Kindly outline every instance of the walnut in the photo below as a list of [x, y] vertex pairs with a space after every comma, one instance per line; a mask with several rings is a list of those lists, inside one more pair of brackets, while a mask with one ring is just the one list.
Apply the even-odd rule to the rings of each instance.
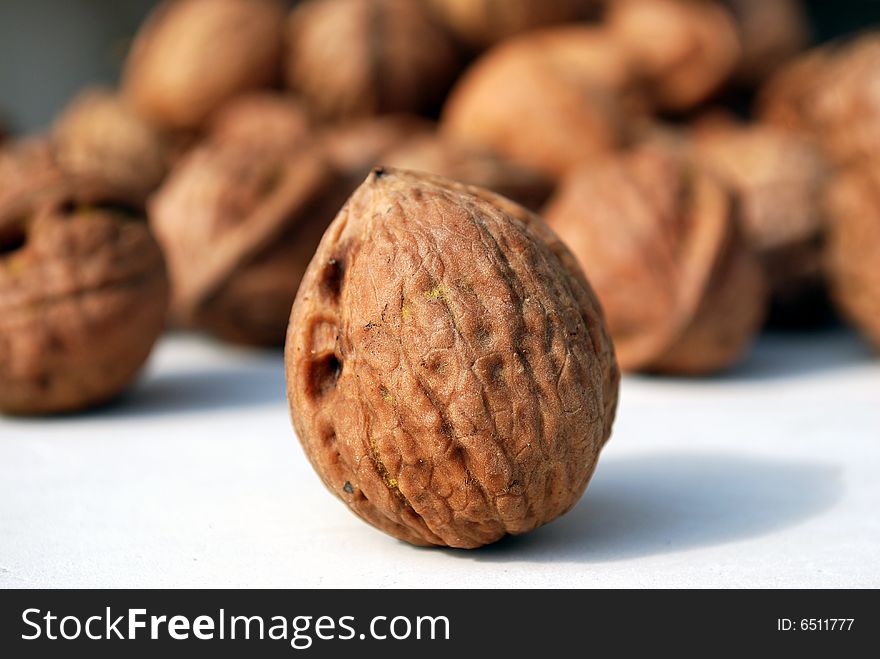
[[31, 212], [34, 203], [39, 203], [46, 198], [48, 190], [65, 186], [64, 172], [57, 163], [52, 145], [48, 139], [41, 137], [30, 137], [11, 141], [0, 148], [0, 215], [12, 215]]
[[141, 212], [117, 205], [113, 199], [88, 195], [77, 179], [70, 179], [64, 196], [57, 187], [41, 204], [33, 196], [26, 209], [16, 208], [14, 214], [0, 210], [0, 411], [17, 414], [44, 414], [75, 411], [100, 404], [118, 395], [136, 376], [164, 327], [169, 292], [161, 252], [150, 235]]
[[52, 140], [58, 162], [67, 172], [104, 179], [124, 191], [134, 199], [144, 200], [161, 182], [166, 172], [168, 163], [168, 148], [160, 132], [137, 114], [114, 92], [104, 89], [91, 89], [79, 94], [56, 120], [52, 132]]
[[464, 183], [488, 189], [511, 199], [532, 210], [538, 210], [546, 202], [553, 190], [554, 185], [551, 179], [537, 170], [508, 161], [493, 152], [475, 147], [470, 147], [435, 134], [416, 136], [381, 158], [381, 164], [400, 169], [414, 170], [437, 175]]
[[474, 48], [484, 48], [509, 38], [519, 33], [548, 25], [569, 22], [594, 16], [603, 2], [599, 0], [519, 0], [515, 2], [498, 3], [491, 0], [429, 0], [429, 4], [460, 40]]
[[817, 144], [809, 136], [759, 124], [745, 125], [730, 124], [698, 132], [695, 141], [696, 157], [737, 192], [746, 232], [759, 254], [775, 299], [778, 320], [798, 321], [821, 316], [825, 306], [822, 302], [822, 255], [826, 222], [822, 207], [822, 194], [830, 168]]
[[124, 70], [123, 89], [137, 111], [162, 126], [174, 128], [196, 128], [222, 102], [244, 91], [269, 85], [278, 79], [283, 39], [283, 6], [274, 0], [166, 0], [149, 17], [136, 38]]
[[420, 3], [409, 0], [309, 0], [296, 7], [289, 17], [286, 74], [289, 87], [300, 92], [317, 115], [332, 118], [348, 118], [396, 112], [420, 112], [432, 110], [442, 97], [458, 70], [458, 57], [450, 38], [431, 18]]
[[310, 135], [310, 123], [306, 112], [299, 100], [289, 96], [270, 92], [253, 92], [236, 97], [219, 108], [209, 120], [208, 131], [210, 139], [220, 142], [234, 142], [248, 148], [269, 150], [292, 151], [306, 143]]
[[793, 61], [772, 78], [762, 92], [759, 102], [760, 113], [768, 121], [790, 129], [811, 132], [818, 138], [829, 157], [841, 164], [874, 158], [880, 146], [880, 88], [880, 32], [867, 32], [856, 39], [827, 45], [809, 52]]
[[850, 166], [834, 177], [828, 189], [827, 206], [830, 215], [827, 263], [833, 298], [839, 307], [864, 333], [880, 351], [880, 163], [875, 160], [858, 166]]
[[742, 46], [742, 56], [737, 68], [737, 74], [740, 79], [747, 82], [764, 80], [782, 64], [809, 44], [811, 36], [811, 31], [805, 10], [800, 0], [724, 0], [732, 11], [737, 24]]
[[307, 454], [326, 486], [364, 520], [396, 537], [418, 545], [475, 547], [536, 528], [569, 510], [581, 496], [610, 432], [616, 406], [619, 375], [597, 301], [574, 259], [537, 216], [496, 194], [429, 176], [378, 167], [351, 198], [326, 233], [307, 272], [293, 308], [286, 349], [288, 392], [294, 426]]
[[733, 18], [724, 7], [715, 3], [696, 0], [618, 0], [611, 4], [608, 17], [609, 28], [627, 51], [639, 76], [646, 82], [653, 100], [661, 109], [676, 111], [687, 110], [707, 99], [713, 93], [732, 75], [741, 55], [741, 48]]
[[393, 114], [356, 120], [332, 126], [324, 130], [317, 139], [326, 155], [336, 169], [355, 181], [352, 190], [360, 184], [372, 168], [377, 165], [382, 157], [415, 136], [431, 134], [435, 128], [434, 124], [425, 118], [404, 114]]
[[316, 151], [307, 147], [291, 154], [253, 150], [229, 143], [198, 146], [176, 167], [150, 204], [150, 222], [167, 257], [172, 286], [172, 314], [179, 323], [207, 330], [228, 341], [257, 345], [282, 345], [288, 317], [300, 279], [323, 232], [344, 201], [345, 189], [332, 169]]
[[624, 121], [621, 97], [630, 77], [627, 63], [616, 42], [603, 32], [593, 28], [555, 28], [522, 36], [499, 45], [480, 58], [462, 77], [448, 98], [441, 120], [441, 130], [451, 138], [487, 147], [518, 161], [558, 176], [585, 160], [615, 149], [624, 140]]
[[605, 311], [622, 369], [678, 374], [704, 374], [728, 367], [739, 359], [762, 323], [765, 309], [765, 285], [760, 266], [739, 232], [733, 197], [717, 181], [676, 154], [657, 145], [647, 145], [625, 154], [572, 171], [545, 210], [547, 221], [574, 252], [594, 286]]

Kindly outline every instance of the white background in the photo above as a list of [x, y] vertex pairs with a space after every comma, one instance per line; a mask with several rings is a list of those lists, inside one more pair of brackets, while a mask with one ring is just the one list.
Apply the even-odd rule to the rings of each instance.
[[386, 536], [359, 521], [325, 490], [308, 464], [291, 429], [284, 397], [283, 367], [280, 354], [231, 349], [185, 335], [165, 339], [140, 383], [121, 401], [94, 413], [43, 420], [0, 419], [0, 586], [7, 587], [427, 587], [585, 587], [880, 586], [880, 363], [852, 334], [835, 332], [804, 337], [766, 336], [743, 367], [721, 378], [695, 380], [625, 377], [618, 423], [584, 499], [572, 512], [540, 530], [479, 550], [416, 549]]

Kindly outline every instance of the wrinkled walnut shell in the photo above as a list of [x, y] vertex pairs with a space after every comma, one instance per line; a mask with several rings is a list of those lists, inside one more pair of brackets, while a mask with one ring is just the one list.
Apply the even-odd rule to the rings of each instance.
[[484, 48], [523, 32], [550, 25], [575, 21], [594, 16], [598, 11], [600, 0], [521, 0], [500, 3], [493, 0], [429, 0], [429, 4], [444, 23], [460, 40], [474, 48]]
[[620, 98], [629, 76], [626, 60], [614, 41], [603, 32], [590, 28], [557, 28], [522, 36], [501, 44], [484, 55], [463, 75], [449, 96], [441, 120], [442, 131], [452, 139], [487, 147], [522, 163], [559, 175], [582, 162], [616, 148], [624, 138], [622, 110]]
[[381, 158], [381, 164], [395, 168], [419, 171], [436, 175], [463, 183], [491, 190], [537, 212], [553, 192], [554, 184], [550, 178], [537, 170], [511, 162], [490, 151], [466, 146], [460, 143], [433, 134], [416, 137]]
[[232, 144], [198, 146], [177, 166], [150, 204], [150, 223], [168, 259], [173, 294], [172, 313], [180, 323], [207, 330], [224, 339], [239, 343], [270, 346], [283, 344], [289, 313], [300, 279], [327, 225], [344, 202], [345, 189], [332, 169], [314, 150], [304, 149], [292, 155], [246, 150]]
[[116, 396], [135, 378], [164, 327], [168, 297], [168, 286], [161, 252], [148, 231], [142, 215], [130, 216], [130, 210], [104, 204], [101, 199], [84, 199], [82, 189], [73, 180], [64, 203], [35, 205], [32, 214], [0, 215], [0, 411], [17, 414], [44, 414], [74, 411], [100, 404]]
[[827, 263], [833, 298], [838, 306], [880, 351], [880, 166], [874, 162], [860, 167], [851, 167], [836, 175], [829, 186], [827, 198], [827, 208], [830, 215]]
[[288, 153], [305, 144], [310, 135], [310, 123], [305, 109], [298, 100], [288, 96], [269, 92], [254, 92], [236, 97], [224, 105], [212, 115], [208, 128], [210, 139], [217, 142], [231, 142], [250, 149], [267, 150], [275, 150]]
[[197, 128], [220, 103], [244, 91], [269, 85], [277, 79], [282, 50], [284, 13], [282, 5], [274, 0], [166, 0], [152, 13], [139, 32], [126, 64], [122, 88], [136, 110], [159, 125], [171, 128]]
[[[818, 316], [825, 310], [821, 300], [823, 243], [826, 225], [822, 196], [830, 168], [817, 144], [808, 136], [758, 124], [748, 126], [730, 125], [698, 132], [695, 142], [696, 157], [707, 167], [722, 178], [739, 195], [741, 215], [747, 235], [758, 252], [777, 304], [777, 313], [799, 318]], [[809, 307], [821, 307], [818, 314], [810, 312]]]
[[167, 170], [168, 156], [167, 147], [160, 132], [137, 114], [116, 93], [103, 89], [92, 89], [80, 94], [55, 121], [52, 132], [52, 141], [58, 163], [67, 171], [77, 175], [100, 178], [120, 189], [128, 191], [129, 196], [143, 201], [161, 182]]
[[381, 168], [369, 176], [330, 226], [307, 272], [292, 312], [285, 357], [293, 423], [307, 455], [327, 487], [365, 521], [396, 537], [418, 545], [475, 547], [536, 528], [569, 510], [581, 496], [609, 434], [616, 406], [619, 375], [597, 301], [573, 258], [537, 216], [492, 193], [429, 176]]
[[31, 137], [12, 141], [0, 147], [0, 212], [0, 216], [30, 213], [36, 204], [40, 202], [39, 197], [45, 197], [46, 189], [57, 188], [65, 183], [64, 173], [56, 161], [54, 151], [49, 140], [41, 137]]
[[420, 112], [432, 110], [441, 99], [458, 70], [458, 58], [450, 38], [433, 20], [420, 3], [409, 0], [309, 0], [296, 7], [290, 15], [287, 32], [288, 44], [286, 75], [289, 86], [301, 93], [311, 108], [318, 116], [330, 118], [350, 118], [397, 112]]
[[704, 101], [721, 86], [733, 73], [741, 55], [741, 49], [735, 24], [727, 9], [717, 3], [694, 0], [618, 0], [610, 5], [608, 20], [609, 29], [627, 52], [639, 77], [644, 81], [654, 102], [661, 109], [677, 111], [687, 110]]
[[574, 252], [596, 290], [605, 312], [622, 369], [677, 374], [705, 374], [728, 367], [740, 358], [759, 329], [765, 313], [765, 283], [758, 262], [739, 233], [733, 198], [716, 180], [665, 149], [653, 144], [601, 163], [575, 170], [567, 177], [545, 211], [546, 220]]

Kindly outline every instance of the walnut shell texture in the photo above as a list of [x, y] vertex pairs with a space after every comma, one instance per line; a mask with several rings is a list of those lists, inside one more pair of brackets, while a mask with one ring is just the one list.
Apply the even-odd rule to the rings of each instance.
[[654, 101], [661, 109], [677, 111], [686, 110], [704, 101], [722, 85], [733, 73], [741, 55], [741, 48], [735, 24], [728, 10], [719, 4], [697, 0], [618, 0], [610, 5], [608, 24], [610, 30], [628, 52], [638, 73], [649, 85]]
[[761, 124], [733, 125], [698, 132], [695, 142], [696, 157], [734, 189], [740, 199], [740, 209], [747, 235], [758, 251], [772, 290], [784, 306], [798, 305], [798, 301], [808, 304], [821, 286], [823, 243], [827, 220], [823, 211], [823, 190], [831, 169], [820, 148], [809, 135], [787, 131]]
[[232, 142], [254, 149], [286, 151], [290, 152], [305, 144], [309, 138], [311, 126], [306, 110], [298, 100], [290, 96], [269, 92], [253, 92], [236, 97], [222, 106], [214, 113], [209, 121], [208, 132], [210, 139], [219, 142]]
[[58, 162], [68, 172], [89, 177], [101, 178], [121, 189], [128, 190], [131, 197], [143, 200], [158, 187], [166, 173], [168, 164], [167, 148], [159, 131], [134, 112], [122, 98], [109, 90], [97, 88], [82, 92], [55, 121], [52, 132], [52, 140]]
[[172, 315], [181, 323], [206, 330], [224, 339], [239, 343], [273, 346], [283, 344], [289, 313], [300, 279], [324, 231], [344, 201], [345, 188], [340, 185], [338, 176], [316, 151], [307, 147], [291, 155], [245, 149], [233, 144], [205, 144], [193, 150], [174, 170], [150, 204], [150, 223], [167, 257], [173, 292]]
[[270, 85], [278, 78], [283, 44], [284, 7], [275, 0], [166, 0], [153, 11], [135, 40], [124, 71], [123, 90], [137, 111], [162, 126], [172, 128], [196, 128], [224, 101], [242, 92]]
[[437, 105], [458, 71], [459, 59], [450, 37], [433, 19], [421, 3], [410, 0], [308, 0], [295, 8], [289, 17], [286, 74], [288, 86], [301, 93], [317, 116], [336, 119], [368, 116], [385, 113], [430, 111]]
[[475, 48], [487, 47], [522, 32], [545, 26], [585, 19], [596, 14], [602, 2], [595, 0], [519, 0], [515, 2], [498, 2], [494, 0], [429, 0], [430, 6], [461, 41]]
[[395, 168], [425, 172], [490, 190], [513, 200], [529, 209], [537, 211], [546, 202], [553, 190], [554, 184], [550, 177], [535, 169], [509, 161], [488, 150], [473, 148], [433, 134], [415, 137], [382, 158], [380, 164]]
[[34, 203], [38, 203], [45, 197], [46, 189], [63, 187], [66, 180], [64, 173], [58, 164], [50, 141], [42, 136], [13, 140], [0, 146], [0, 213], [0, 217], [31, 212]]
[[833, 298], [838, 306], [872, 342], [876, 349], [880, 351], [880, 165], [875, 161], [869, 164], [849, 167], [834, 177], [827, 194], [827, 207], [830, 215], [827, 263]]
[[42, 208], [29, 216], [14, 216], [0, 219], [0, 411], [18, 414], [43, 414], [75, 411], [102, 403], [116, 396], [135, 378], [164, 327], [168, 300], [168, 286], [162, 255], [141, 217], [134, 218], [114, 208], [114, 206], [65, 204]]
[[764, 278], [757, 260], [740, 234], [732, 195], [713, 178], [690, 165], [685, 159], [653, 144], [571, 172], [545, 210], [545, 217], [577, 257], [594, 286], [605, 311], [622, 369], [685, 375], [710, 373], [730, 366], [741, 357], [763, 322], [766, 304]]
[[615, 149], [624, 140], [620, 91], [629, 75], [623, 54], [606, 34], [591, 28], [557, 28], [521, 36], [501, 44], [478, 59], [458, 82], [447, 100], [441, 120], [441, 130], [452, 139], [483, 146], [525, 164], [559, 175], [582, 162]]
[[414, 544], [472, 548], [530, 530], [568, 511], [582, 495], [609, 434], [616, 406], [619, 375], [597, 301], [572, 256], [536, 215], [493, 193], [422, 174], [377, 167], [348, 202], [328, 230], [308, 270], [292, 312], [285, 357], [293, 423], [308, 456], [326, 486], [356, 514], [383, 531]]

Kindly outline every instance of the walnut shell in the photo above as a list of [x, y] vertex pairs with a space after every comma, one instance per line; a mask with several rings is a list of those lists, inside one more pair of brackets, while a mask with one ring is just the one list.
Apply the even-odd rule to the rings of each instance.
[[128, 190], [131, 197], [143, 200], [158, 187], [165, 175], [168, 164], [167, 146], [160, 132], [137, 114], [114, 92], [104, 89], [91, 89], [79, 94], [56, 120], [52, 132], [52, 140], [58, 162], [66, 171], [83, 176], [100, 178], [123, 190]]
[[130, 215], [131, 211], [97, 200], [87, 204], [76, 203], [83, 193], [72, 179], [70, 193], [65, 203], [35, 205], [31, 214], [0, 215], [0, 411], [17, 414], [43, 414], [75, 411], [96, 405], [115, 397], [135, 378], [164, 327], [168, 297], [168, 286], [161, 252], [148, 231], [142, 215]]
[[173, 294], [172, 315], [181, 323], [206, 330], [224, 339], [239, 343], [270, 346], [283, 344], [290, 309], [304, 271], [327, 225], [344, 202], [345, 190], [334, 171], [314, 149], [304, 149], [292, 154], [248, 150], [233, 144], [207, 144], [196, 148], [176, 167], [150, 204], [150, 223], [168, 259]]
[[647, 84], [654, 102], [662, 109], [677, 111], [687, 110], [704, 101], [722, 86], [732, 75], [741, 55], [741, 48], [735, 24], [728, 10], [716, 3], [696, 0], [618, 0], [611, 4], [608, 16], [608, 27], [627, 52], [638, 74]]
[[308, 457], [327, 487], [363, 519], [389, 534], [414, 544], [475, 547], [533, 529], [570, 509], [581, 496], [609, 434], [616, 407], [619, 375], [597, 301], [573, 258], [538, 217], [498, 195], [431, 176], [380, 168], [368, 177], [330, 226], [306, 274], [292, 312], [286, 350], [288, 393], [294, 425]]
[[233, 142], [246, 148], [266, 150], [292, 151], [306, 143], [310, 136], [310, 123], [305, 109], [297, 99], [285, 95], [268, 92], [251, 92], [237, 97], [226, 103], [213, 114], [209, 122], [208, 131], [210, 139], [219, 142]]
[[200, 126], [207, 116], [224, 101], [242, 92], [272, 84], [278, 78], [283, 42], [284, 9], [277, 0], [165, 0], [150, 16], [138, 34], [126, 64], [122, 89], [137, 111], [161, 126], [173, 128], [194, 128]]
[[762, 86], [758, 98], [758, 114], [763, 121], [793, 131], [810, 131], [813, 126], [814, 95], [821, 84], [832, 57], [833, 48], [827, 46], [812, 49], [800, 55], [784, 65]]
[[30, 213], [33, 208], [32, 204], [40, 202], [45, 196], [47, 189], [60, 186], [65, 183], [64, 173], [57, 163], [54, 151], [49, 140], [43, 137], [31, 137], [11, 141], [0, 148], [0, 212], [0, 216]]
[[765, 285], [760, 266], [739, 232], [733, 197], [716, 180], [668, 150], [652, 145], [573, 171], [564, 181], [544, 213], [549, 224], [572, 249], [594, 286], [604, 309], [622, 369], [677, 374], [705, 374], [725, 368], [739, 360], [759, 328], [765, 313]]
[[823, 243], [826, 225], [822, 196], [830, 168], [817, 144], [809, 136], [759, 124], [746, 126], [733, 124], [699, 132], [695, 141], [695, 156], [707, 167], [722, 178], [739, 195], [741, 215], [747, 235], [757, 250], [776, 300], [779, 313], [803, 318], [813, 316], [806, 307], [814, 306], [825, 307], [821, 303]]
[[732, 12], [738, 27], [742, 49], [742, 56], [737, 68], [737, 76], [742, 80], [748, 82], [759, 81], [765, 79], [789, 59], [808, 45], [811, 38], [811, 30], [806, 12], [800, 0], [724, 0]]
[[420, 3], [409, 0], [309, 0], [296, 7], [291, 13], [288, 24], [287, 82], [292, 89], [299, 91], [318, 116], [337, 119], [397, 112], [421, 112], [433, 110], [458, 72], [459, 59], [450, 38], [431, 18]]
[[553, 192], [554, 184], [550, 178], [537, 170], [511, 162], [490, 151], [471, 147], [431, 133], [413, 138], [381, 158], [381, 164], [395, 168], [419, 171], [436, 175], [490, 190], [508, 198], [532, 210], [539, 210]]
[[484, 55], [463, 75], [449, 96], [441, 120], [441, 130], [452, 139], [487, 147], [522, 163], [559, 175], [581, 162], [614, 149], [624, 140], [624, 130], [620, 95], [629, 78], [628, 68], [622, 52], [606, 34], [593, 28], [557, 28], [521, 36], [501, 44]]
[[829, 186], [827, 197], [827, 208], [830, 215], [827, 263], [833, 298], [838, 306], [873, 343], [880, 351], [880, 165], [874, 161], [860, 166], [851, 166], [835, 176]]
[[584, 19], [595, 15], [603, 2], [599, 0], [522, 0], [500, 3], [490, 0], [429, 0], [430, 5], [448, 28], [463, 42], [475, 48], [484, 48], [523, 32], [550, 25]]

